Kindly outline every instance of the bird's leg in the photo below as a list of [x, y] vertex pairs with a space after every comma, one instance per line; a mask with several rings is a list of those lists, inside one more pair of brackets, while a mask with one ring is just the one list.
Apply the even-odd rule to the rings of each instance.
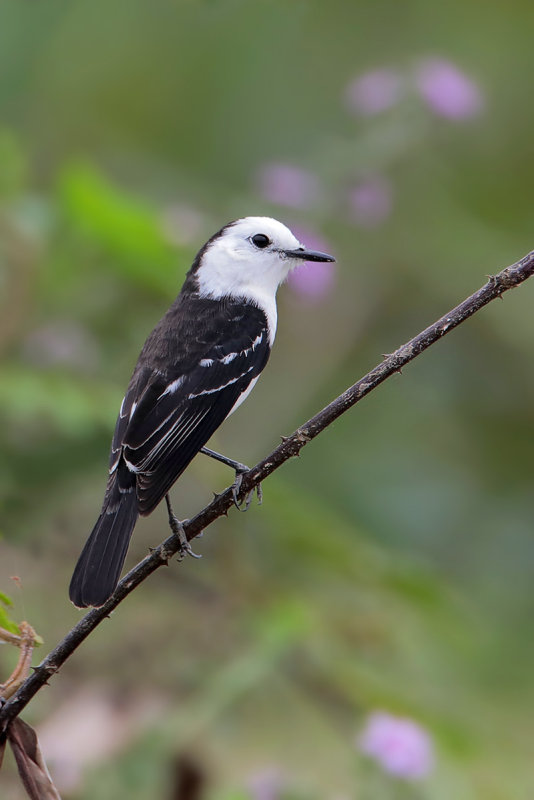
[[245, 507], [242, 508], [238, 498], [241, 487], [243, 475], [245, 472], [249, 471], [249, 467], [241, 463], [214, 451], [206, 447], [202, 447], [200, 452], [211, 457], [220, 462], [234, 469], [235, 473], [235, 479], [232, 488], [232, 495], [235, 506], [240, 511], [247, 511], [252, 501], [255, 492], [257, 493], [258, 501], [260, 505], [263, 497], [260, 483], [246, 495], [244, 499]]
[[183, 559], [185, 555], [189, 555], [195, 558], [201, 558], [201, 555], [194, 553], [188, 540], [187, 539], [182, 522], [177, 518], [173, 511], [169, 494], [165, 495], [168, 512], [168, 518], [170, 527], [173, 533], [177, 535], [180, 543], [179, 560]]

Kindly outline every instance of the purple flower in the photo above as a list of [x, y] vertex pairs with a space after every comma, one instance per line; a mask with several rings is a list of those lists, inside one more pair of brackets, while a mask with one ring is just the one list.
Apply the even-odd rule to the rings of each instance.
[[[303, 299], [313, 302], [317, 302], [329, 294], [334, 287], [336, 275], [334, 263], [312, 262], [304, 262], [302, 265], [292, 270], [288, 278], [288, 283], [292, 290]], [[301, 226], [292, 226], [292, 230], [300, 241], [308, 248], [325, 252], [329, 252], [329, 244], [317, 234]]]
[[438, 115], [449, 119], [460, 120], [472, 117], [479, 113], [483, 106], [483, 99], [482, 94], [478, 86], [452, 63], [443, 59], [429, 59], [420, 63], [416, 70], [415, 79], [418, 91], [430, 109]]
[[369, 716], [363, 731], [357, 743], [359, 750], [379, 763], [386, 772], [401, 778], [416, 780], [426, 777], [433, 770], [435, 758], [433, 742], [428, 732], [412, 719], [393, 716], [387, 712], [377, 711]]
[[353, 80], [347, 87], [345, 91], [345, 103], [349, 111], [364, 115], [371, 115], [379, 113], [393, 106], [401, 99], [403, 92], [403, 80], [399, 73], [391, 69], [382, 68], [367, 72]]
[[270, 163], [263, 165], [258, 174], [258, 187], [260, 192], [266, 200], [273, 203], [294, 208], [308, 208], [316, 202], [320, 194], [320, 188], [318, 179], [313, 173], [292, 165], [280, 163]]
[[378, 226], [386, 220], [391, 213], [393, 202], [392, 187], [388, 180], [381, 176], [371, 176], [361, 181], [352, 188], [348, 194], [350, 217], [353, 222], [362, 227], [371, 228]]
[[247, 787], [253, 800], [278, 800], [281, 794], [283, 787], [283, 780], [280, 772], [277, 768], [273, 767], [261, 770], [251, 775], [247, 782]]

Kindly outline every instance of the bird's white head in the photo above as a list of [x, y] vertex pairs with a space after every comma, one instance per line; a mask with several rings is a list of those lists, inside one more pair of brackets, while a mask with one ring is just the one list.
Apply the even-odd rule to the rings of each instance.
[[201, 295], [216, 299], [226, 296], [242, 297], [256, 301], [262, 306], [274, 302], [276, 291], [293, 267], [305, 260], [331, 262], [335, 260], [332, 256], [305, 248], [288, 228], [280, 222], [272, 218], [251, 216], [229, 223], [210, 239], [197, 258], [195, 273]]

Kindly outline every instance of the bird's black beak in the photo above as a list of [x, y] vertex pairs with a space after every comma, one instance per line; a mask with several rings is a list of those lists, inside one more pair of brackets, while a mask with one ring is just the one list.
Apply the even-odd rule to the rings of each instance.
[[297, 259], [308, 261], [321, 262], [335, 262], [335, 258], [332, 256], [319, 251], [308, 250], [302, 246], [293, 250], [289, 250], [283, 251], [288, 258]]

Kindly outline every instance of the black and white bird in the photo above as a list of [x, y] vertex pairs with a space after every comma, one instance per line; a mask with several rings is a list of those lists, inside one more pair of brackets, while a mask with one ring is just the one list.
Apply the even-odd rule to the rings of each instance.
[[[108, 480], [101, 513], [80, 555], [70, 585], [70, 598], [77, 607], [100, 606], [111, 596], [118, 582], [132, 533], [139, 515], [148, 515], [166, 497], [171, 527], [180, 534], [180, 524], [173, 514], [167, 493], [199, 450], [239, 469], [240, 465], [203, 447], [218, 427], [248, 396], [269, 358], [277, 326], [276, 291], [293, 267], [303, 261], [334, 262], [333, 256], [306, 249], [285, 225], [268, 217], [247, 217], [230, 223], [215, 234], [199, 251], [175, 302], [152, 331], [141, 352], [121, 406], [112, 443]], [[184, 536], [183, 550], [191, 552]]]

